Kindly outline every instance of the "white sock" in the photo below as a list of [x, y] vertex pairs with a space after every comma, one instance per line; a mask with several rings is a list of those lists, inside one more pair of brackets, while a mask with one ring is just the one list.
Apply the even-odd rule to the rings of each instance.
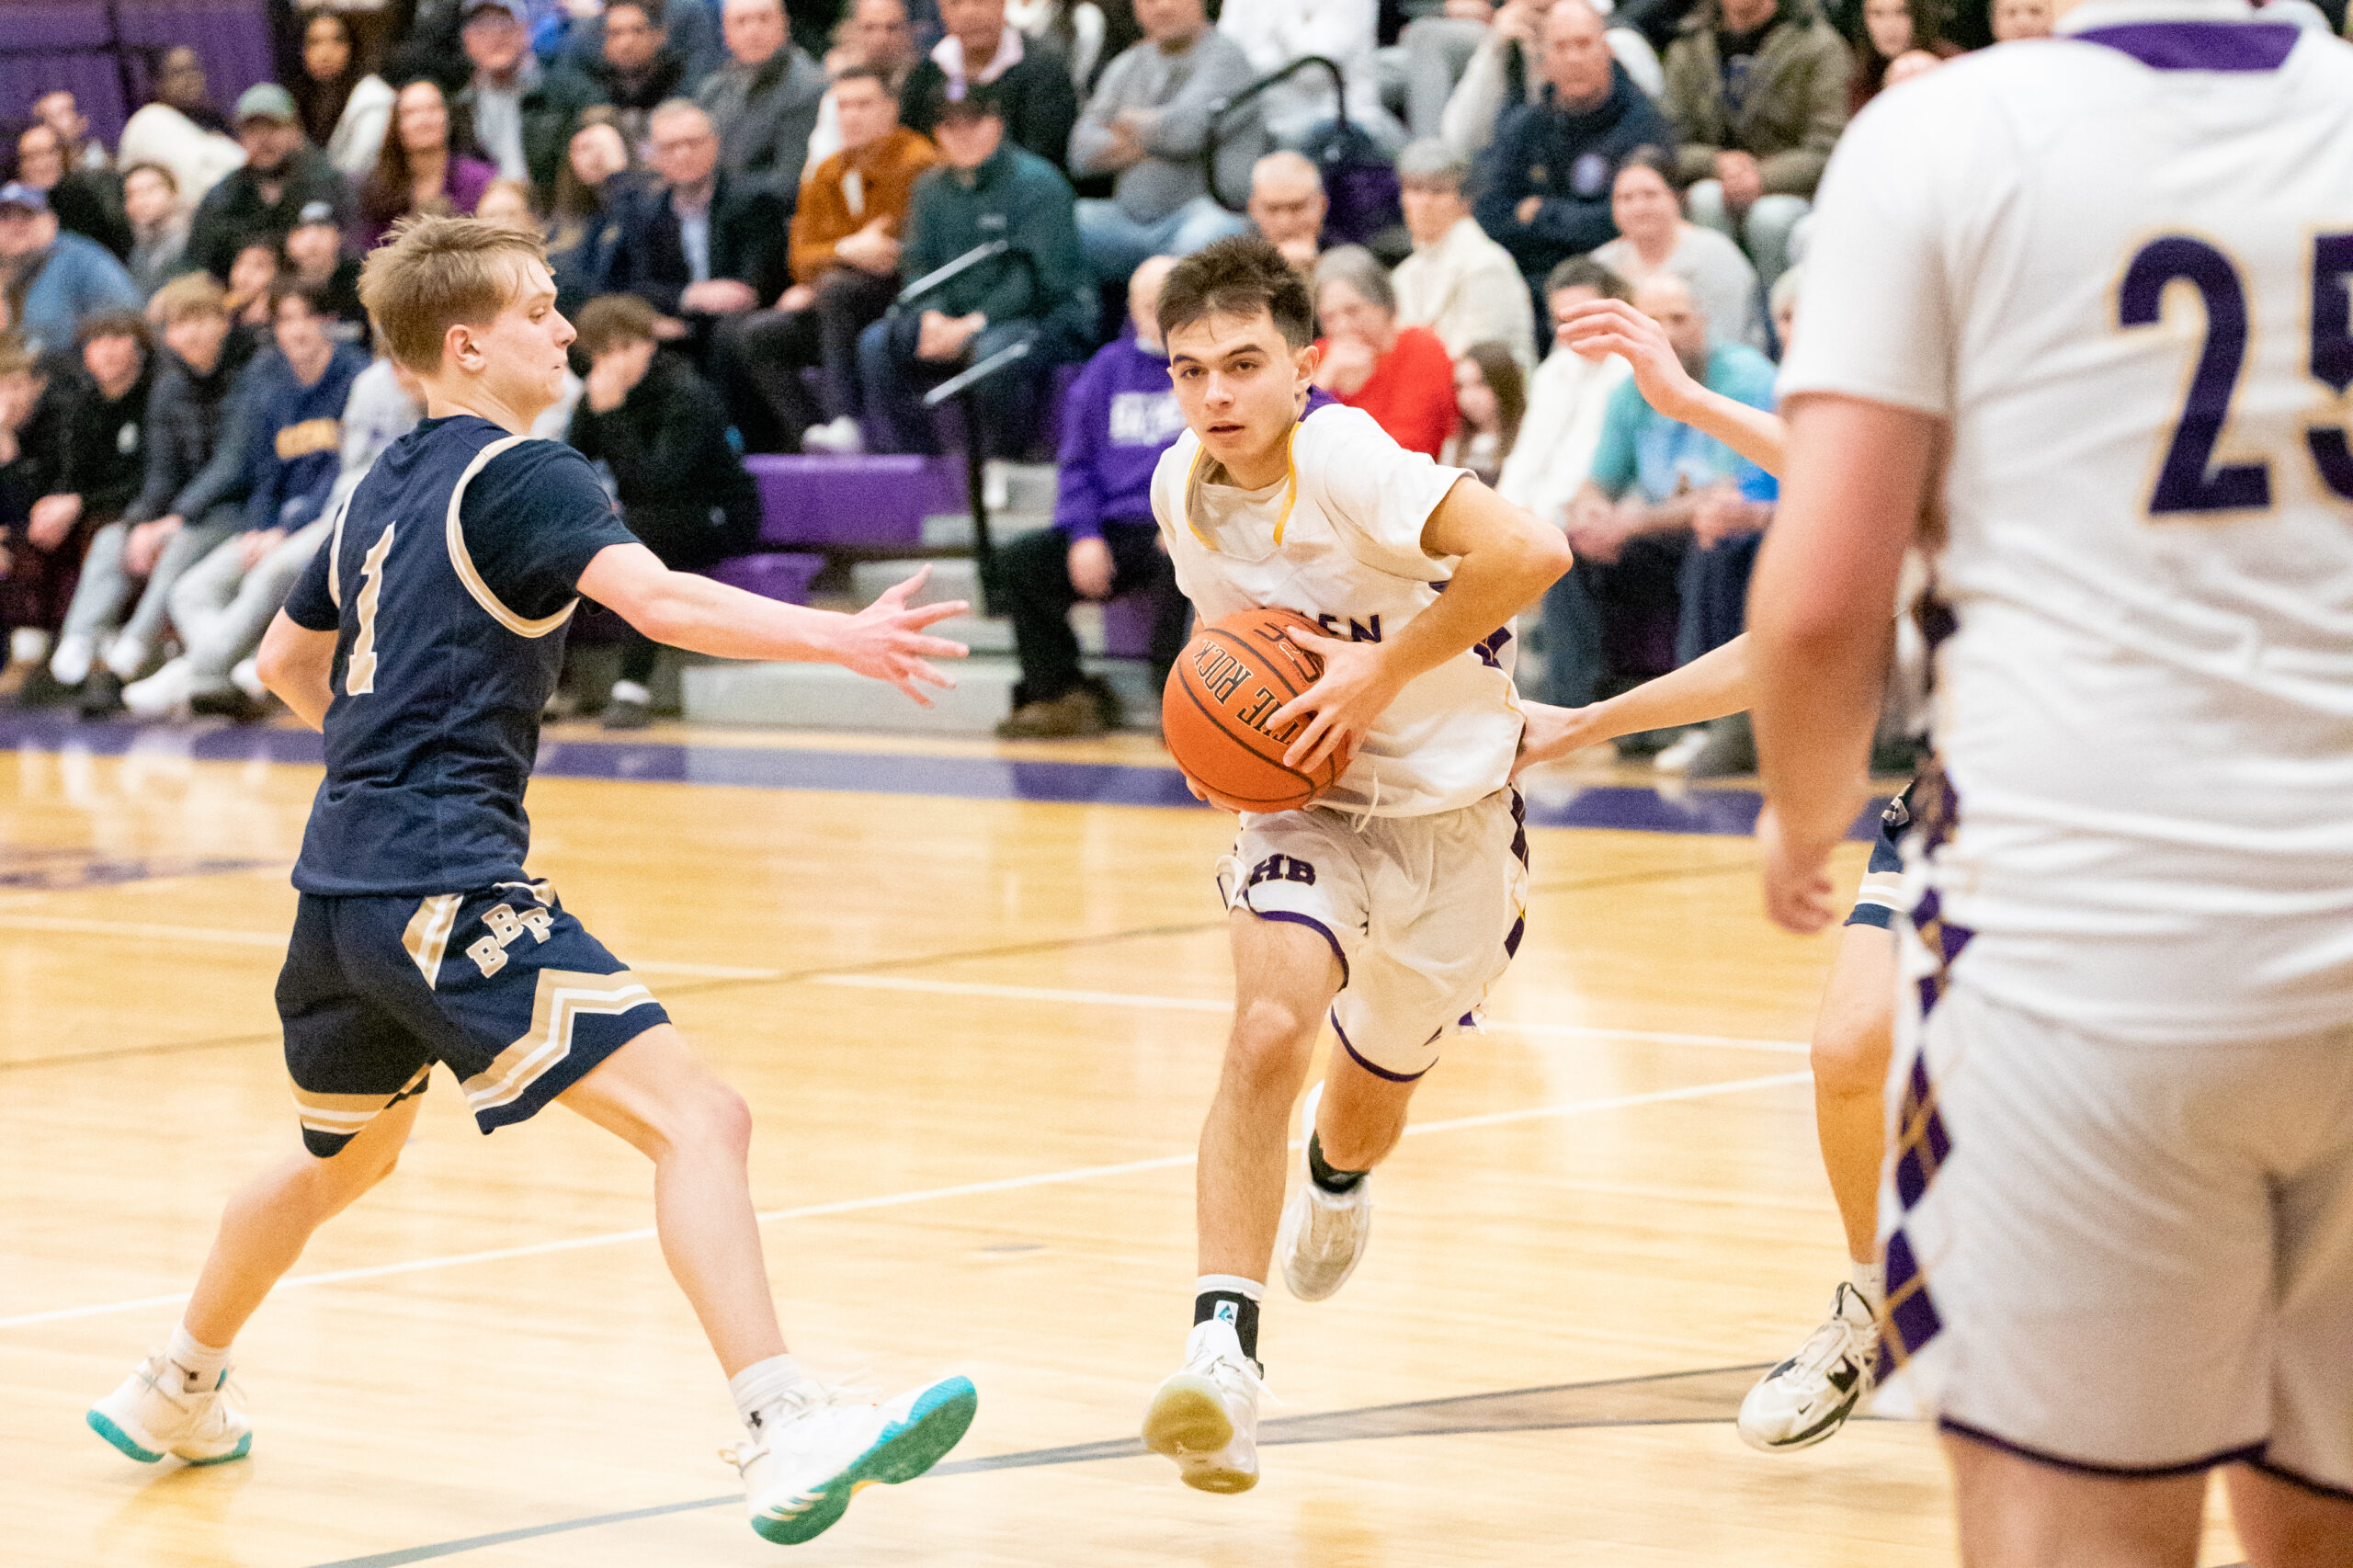
[[787, 1353], [758, 1361], [744, 1369], [729, 1380], [729, 1388], [740, 1415], [748, 1428], [758, 1433], [760, 1414], [790, 1395], [798, 1387], [812, 1381], [798, 1366], [794, 1357]]
[[132, 637], [124, 634], [115, 640], [107, 655], [107, 666], [121, 680], [130, 681], [138, 677], [150, 654], [149, 646]]
[[1884, 1300], [1884, 1265], [1879, 1262], [1865, 1263], [1854, 1262], [1850, 1264], [1850, 1283], [1875, 1315], [1882, 1310]]
[[629, 701], [650, 706], [650, 690], [642, 684], [625, 679], [616, 681], [611, 688], [610, 699], [614, 701]]
[[17, 627], [10, 632], [9, 652], [12, 662], [35, 663], [46, 658], [51, 647], [50, 635], [44, 629], [30, 627]]
[[1262, 1301], [1265, 1287], [1261, 1282], [1242, 1277], [1214, 1274], [1197, 1277], [1195, 1295], [1219, 1291], [1238, 1294], [1254, 1302]]
[[92, 638], [82, 635], [61, 636], [51, 660], [51, 675], [63, 686], [79, 687], [87, 676], [94, 660], [95, 647]]
[[165, 1353], [168, 1359], [184, 1373], [183, 1392], [191, 1392], [218, 1388], [223, 1381], [231, 1354], [231, 1348], [205, 1346], [193, 1339], [183, 1325], [176, 1325]]

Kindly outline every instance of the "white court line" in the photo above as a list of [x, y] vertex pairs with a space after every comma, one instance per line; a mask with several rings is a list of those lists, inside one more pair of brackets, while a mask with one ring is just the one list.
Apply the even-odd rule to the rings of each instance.
[[[285, 933], [258, 932], [210, 927], [117, 922], [67, 916], [25, 915], [0, 913], [0, 929], [15, 929], [156, 941], [179, 941], [283, 949], [289, 938]], [[630, 964], [634, 972], [687, 977], [745, 980], [774, 980], [784, 975], [780, 970], [653, 960]]]
[[[768, 1211], [756, 1216], [762, 1223], [874, 1210], [949, 1199], [1019, 1190], [1191, 1165], [1198, 1156], [1189, 1153], [1118, 1164], [1088, 1166]], [[1407, 1126], [1404, 1135], [1411, 1136], [1699, 1099], [1810, 1082], [1812, 1074], [1803, 1071], [1433, 1121]], [[549, 1242], [342, 1270], [290, 1276], [279, 1281], [278, 1290], [336, 1284], [652, 1240], [658, 1233], [650, 1227]], [[188, 1298], [183, 1293], [51, 1310], [0, 1318], [0, 1330], [181, 1304]]]
[[[1048, 988], [869, 973], [834, 973], [810, 977], [817, 983], [854, 988], [1224, 1015], [1232, 1010], [1229, 1001], [1103, 991]], [[0, 929], [21, 929], [152, 940], [176, 940], [282, 949], [287, 938], [283, 934], [182, 926], [126, 923], [65, 916], [0, 915]], [[1780, 1054], [1807, 1055], [1811, 1047], [1800, 1041], [1540, 1023], [1489, 1017], [1485, 1027], [1538, 1037], [1716, 1048]], [[787, 972], [779, 970], [649, 960], [631, 962], [632, 971], [655, 975], [751, 981], [780, 980]]]
[[[812, 976], [815, 983], [856, 988], [1071, 1004], [1126, 1006], [1139, 1009], [1229, 1014], [1233, 1007], [1229, 1001], [1115, 992], [1045, 988], [870, 973], [840, 973]], [[1536, 1023], [1492, 1017], [1483, 1020], [1486, 1028], [1540, 1037], [1719, 1048], [1781, 1054], [1808, 1054], [1811, 1048], [1805, 1042], [1746, 1038]]]

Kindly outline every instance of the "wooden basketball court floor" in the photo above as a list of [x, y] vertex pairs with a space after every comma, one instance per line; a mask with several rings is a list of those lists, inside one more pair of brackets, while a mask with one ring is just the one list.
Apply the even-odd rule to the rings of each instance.
[[[584, 731], [552, 733], [532, 795], [536, 870], [657, 993], [756, 1110], [754, 1183], [787, 1330], [806, 1363], [889, 1390], [951, 1368], [979, 1382], [981, 1416], [949, 1465], [912, 1486], [868, 1491], [839, 1527], [790, 1559], [819, 1564], [1440, 1568], [1476, 1564], [1901, 1568], [1953, 1562], [1944, 1471], [1927, 1432], [1874, 1420], [1798, 1456], [1749, 1452], [1729, 1418], [1758, 1369], [1795, 1348], [1844, 1269], [1836, 1223], [1816, 1156], [1803, 1046], [1830, 943], [1777, 932], [1759, 915], [1744, 792], [1658, 793], [1634, 770], [1557, 770], [1531, 786], [1532, 821], [1633, 824], [1537, 827], [1529, 934], [1480, 1036], [1457, 1040], [1417, 1099], [1415, 1131], [1380, 1177], [1373, 1248], [1343, 1294], [1311, 1307], [1269, 1291], [1264, 1480], [1240, 1498], [1192, 1494], [1132, 1438], [1148, 1391], [1180, 1358], [1193, 1278], [1192, 1149], [1218, 1064], [1230, 969], [1210, 873], [1230, 820], [1187, 803], [1148, 742], [1020, 746], [663, 732], [622, 746]], [[82, 1411], [167, 1333], [231, 1185], [295, 1140], [270, 993], [295, 902], [286, 880], [316, 779], [314, 738], [290, 731], [133, 733], [18, 720], [0, 760], [0, 1484], [11, 1503], [0, 1558], [14, 1568], [309, 1568], [450, 1562], [461, 1568], [655, 1568], [770, 1562], [714, 1449], [737, 1431], [723, 1387], [652, 1239], [649, 1171], [631, 1151], [559, 1109], [484, 1140], [441, 1078], [395, 1177], [323, 1233], [239, 1346], [256, 1434], [251, 1461], [206, 1470], [132, 1466], [84, 1429]], [[2219, 1522], [2202, 1561], [2235, 1558]]]

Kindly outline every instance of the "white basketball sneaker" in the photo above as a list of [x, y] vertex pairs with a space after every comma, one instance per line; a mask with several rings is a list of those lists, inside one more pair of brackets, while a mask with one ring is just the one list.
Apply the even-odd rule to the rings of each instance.
[[751, 1527], [764, 1539], [785, 1545], [805, 1541], [823, 1532], [840, 1517], [855, 1493], [872, 1483], [904, 1483], [927, 1471], [961, 1440], [977, 1411], [974, 1384], [959, 1375], [905, 1392], [885, 1404], [852, 1402], [839, 1392], [811, 1381], [762, 1414], [758, 1433], [722, 1453], [745, 1478]]
[[1841, 1283], [1835, 1291], [1831, 1317], [1811, 1335], [1795, 1356], [1775, 1367], [1747, 1393], [1738, 1415], [1737, 1428], [1744, 1440], [1759, 1451], [1789, 1451], [1809, 1447], [1829, 1438], [1871, 1392], [1880, 1344], [1876, 1322], [1870, 1306], [1850, 1283]]
[[168, 1453], [194, 1465], [210, 1465], [244, 1458], [251, 1447], [251, 1425], [228, 1386], [226, 1369], [212, 1387], [190, 1392], [184, 1370], [159, 1351], [152, 1352], [112, 1393], [98, 1401], [85, 1415], [86, 1424], [120, 1452], [142, 1463], [157, 1463]]
[[1176, 1462], [1185, 1485], [1205, 1491], [1228, 1494], [1250, 1490], [1258, 1481], [1256, 1433], [1258, 1396], [1266, 1390], [1256, 1363], [1242, 1352], [1233, 1324], [1213, 1318], [1196, 1324], [1188, 1337], [1186, 1364], [1159, 1386], [1147, 1411], [1141, 1434], [1147, 1447]]
[[1347, 1193], [1332, 1193], [1315, 1184], [1305, 1146], [1313, 1134], [1324, 1085], [1320, 1081], [1309, 1093], [1303, 1105], [1299, 1176], [1287, 1199], [1277, 1246], [1290, 1293], [1302, 1301], [1319, 1301], [1336, 1293], [1353, 1273], [1369, 1244], [1372, 1212], [1369, 1175]]

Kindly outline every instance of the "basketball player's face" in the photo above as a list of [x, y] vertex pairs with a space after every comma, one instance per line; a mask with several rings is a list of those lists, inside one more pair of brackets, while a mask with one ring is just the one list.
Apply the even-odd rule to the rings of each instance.
[[1270, 462], [1280, 467], [1280, 446], [1298, 416], [1318, 358], [1313, 347], [1292, 350], [1263, 307], [1254, 317], [1211, 315], [1175, 328], [1166, 341], [1176, 397], [1188, 425], [1210, 454], [1242, 483], [1253, 484], [1271, 482], [1256, 474]]
[[508, 407], [535, 416], [561, 397], [567, 368], [566, 349], [576, 335], [570, 323], [557, 311], [551, 277], [544, 265], [534, 260], [522, 263], [523, 279], [516, 298], [477, 335], [483, 386]]

